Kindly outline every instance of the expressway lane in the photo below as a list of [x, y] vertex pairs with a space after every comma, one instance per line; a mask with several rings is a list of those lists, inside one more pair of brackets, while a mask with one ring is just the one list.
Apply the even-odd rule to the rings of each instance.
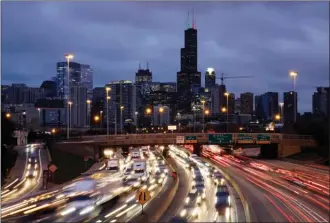
[[328, 207], [326, 199], [322, 201], [317, 201], [312, 197], [303, 193], [298, 193], [303, 190], [299, 186], [290, 184], [277, 176], [277, 174], [271, 171], [264, 171], [245, 165], [229, 156], [223, 157], [215, 157], [214, 161], [220, 166], [222, 170], [228, 173], [240, 187], [244, 195], [247, 199], [253, 216], [253, 221], [264, 221], [271, 216], [273, 222], [289, 221], [290, 222], [327, 222], [329, 219], [328, 214]]
[[41, 176], [42, 178], [42, 171], [45, 167], [45, 165], [47, 169], [48, 159], [46, 155], [45, 157], [45, 152], [42, 148], [42, 144], [30, 144], [25, 146], [21, 152], [26, 152], [25, 166], [24, 171], [21, 176], [21, 177], [16, 179], [2, 189], [1, 198], [2, 205], [10, 204], [25, 198], [35, 191], [41, 187], [42, 183]]

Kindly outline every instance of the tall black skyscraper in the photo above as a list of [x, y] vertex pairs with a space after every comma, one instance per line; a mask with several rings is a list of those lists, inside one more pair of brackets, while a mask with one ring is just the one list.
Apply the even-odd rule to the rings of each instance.
[[313, 113], [316, 114], [321, 114], [328, 115], [329, 109], [328, 109], [329, 91], [329, 87], [317, 87], [317, 91], [313, 93], [313, 105], [312, 103], [313, 109]]
[[[179, 107], [183, 107], [185, 111], [191, 111], [191, 103], [193, 99], [193, 95], [199, 93], [199, 89], [201, 86], [201, 74], [198, 70], [197, 63], [197, 30], [195, 26], [194, 17], [192, 20], [192, 25], [188, 24], [184, 35], [185, 43], [185, 47], [181, 49], [181, 67], [180, 72], [177, 73], [177, 81], [178, 103]], [[189, 21], [189, 14], [188, 19]]]

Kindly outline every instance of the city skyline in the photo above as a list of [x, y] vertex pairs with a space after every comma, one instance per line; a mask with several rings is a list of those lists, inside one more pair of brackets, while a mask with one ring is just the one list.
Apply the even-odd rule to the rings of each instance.
[[[64, 53], [75, 53], [75, 62], [90, 64], [94, 70], [94, 78], [95, 86], [103, 86], [111, 81], [123, 79], [133, 80], [139, 63], [144, 64], [148, 61], [155, 81], [176, 81], [176, 73], [180, 68], [180, 50], [184, 43], [184, 31], [186, 27], [187, 12], [194, 7], [198, 37], [198, 69], [203, 75], [207, 67], [213, 67], [217, 76], [222, 72], [229, 76], [254, 75], [253, 79], [231, 80], [225, 82], [229, 91], [235, 93], [252, 92], [256, 95], [269, 91], [278, 91], [281, 99], [284, 92], [292, 90], [293, 82], [288, 73], [290, 69], [297, 70], [298, 112], [312, 111], [312, 95], [316, 88], [329, 82], [328, 51], [328, 4], [308, 2], [304, 3], [295, 2], [269, 3], [227, 3], [223, 2], [193, 3], [171, 2], [172, 3], [152, 2], [120, 3], [112, 2], [94, 3], [64, 2], [50, 3], [4, 2], [3, 7], [3, 61], [2, 80], [3, 84], [23, 82], [30, 86], [39, 86], [43, 80], [52, 78], [56, 72], [56, 62], [65, 61]], [[146, 8], [150, 9], [142, 17], [140, 12], [130, 16], [126, 15]], [[87, 10], [98, 13], [86, 14]]]

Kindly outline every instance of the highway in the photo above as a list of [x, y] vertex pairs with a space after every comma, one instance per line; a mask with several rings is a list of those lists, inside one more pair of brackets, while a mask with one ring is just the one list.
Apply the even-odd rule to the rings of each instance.
[[221, 156], [217, 155], [204, 154], [225, 173], [227, 173], [234, 182], [239, 187], [247, 201], [247, 207], [250, 211], [251, 215], [251, 221], [257, 222], [329, 222], [329, 217], [328, 213], [329, 209], [329, 185], [325, 183], [329, 179], [329, 175], [318, 173], [320, 171], [307, 172], [303, 166], [297, 167], [297, 164], [293, 164], [281, 161], [262, 161], [251, 159], [244, 159], [236, 158], [230, 155]]
[[47, 157], [45, 154], [46, 152], [42, 150], [43, 145], [39, 144], [30, 144], [22, 148], [22, 152], [26, 153], [25, 164], [21, 176], [13, 180], [7, 184], [2, 188], [1, 197], [2, 206], [3, 205], [20, 200], [28, 196], [35, 191], [37, 191], [42, 185], [42, 172], [44, 168], [47, 168], [48, 162]]

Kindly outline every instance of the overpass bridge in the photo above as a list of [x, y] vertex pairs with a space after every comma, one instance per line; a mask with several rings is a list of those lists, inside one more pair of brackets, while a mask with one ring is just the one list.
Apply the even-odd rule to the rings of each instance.
[[96, 153], [101, 154], [99, 151], [107, 147], [127, 147], [131, 146], [154, 145], [186, 144], [193, 144], [197, 151], [201, 145], [211, 144], [216, 145], [226, 145], [230, 144], [232, 145], [259, 144], [262, 150], [276, 150], [277, 157], [285, 157], [301, 152], [301, 146], [313, 147], [317, 146], [311, 135], [297, 135], [274, 133], [157, 133], [155, 134], [136, 134], [114, 135], [100, 135], [76, 137], [72, 137], [70, 140], [58, 142], [58, 146], [67, 147], [67, 149], [72, 151], [78, 149], [82, 150], [82, 147], [89, 145], [94, 148], [94, 158]]

